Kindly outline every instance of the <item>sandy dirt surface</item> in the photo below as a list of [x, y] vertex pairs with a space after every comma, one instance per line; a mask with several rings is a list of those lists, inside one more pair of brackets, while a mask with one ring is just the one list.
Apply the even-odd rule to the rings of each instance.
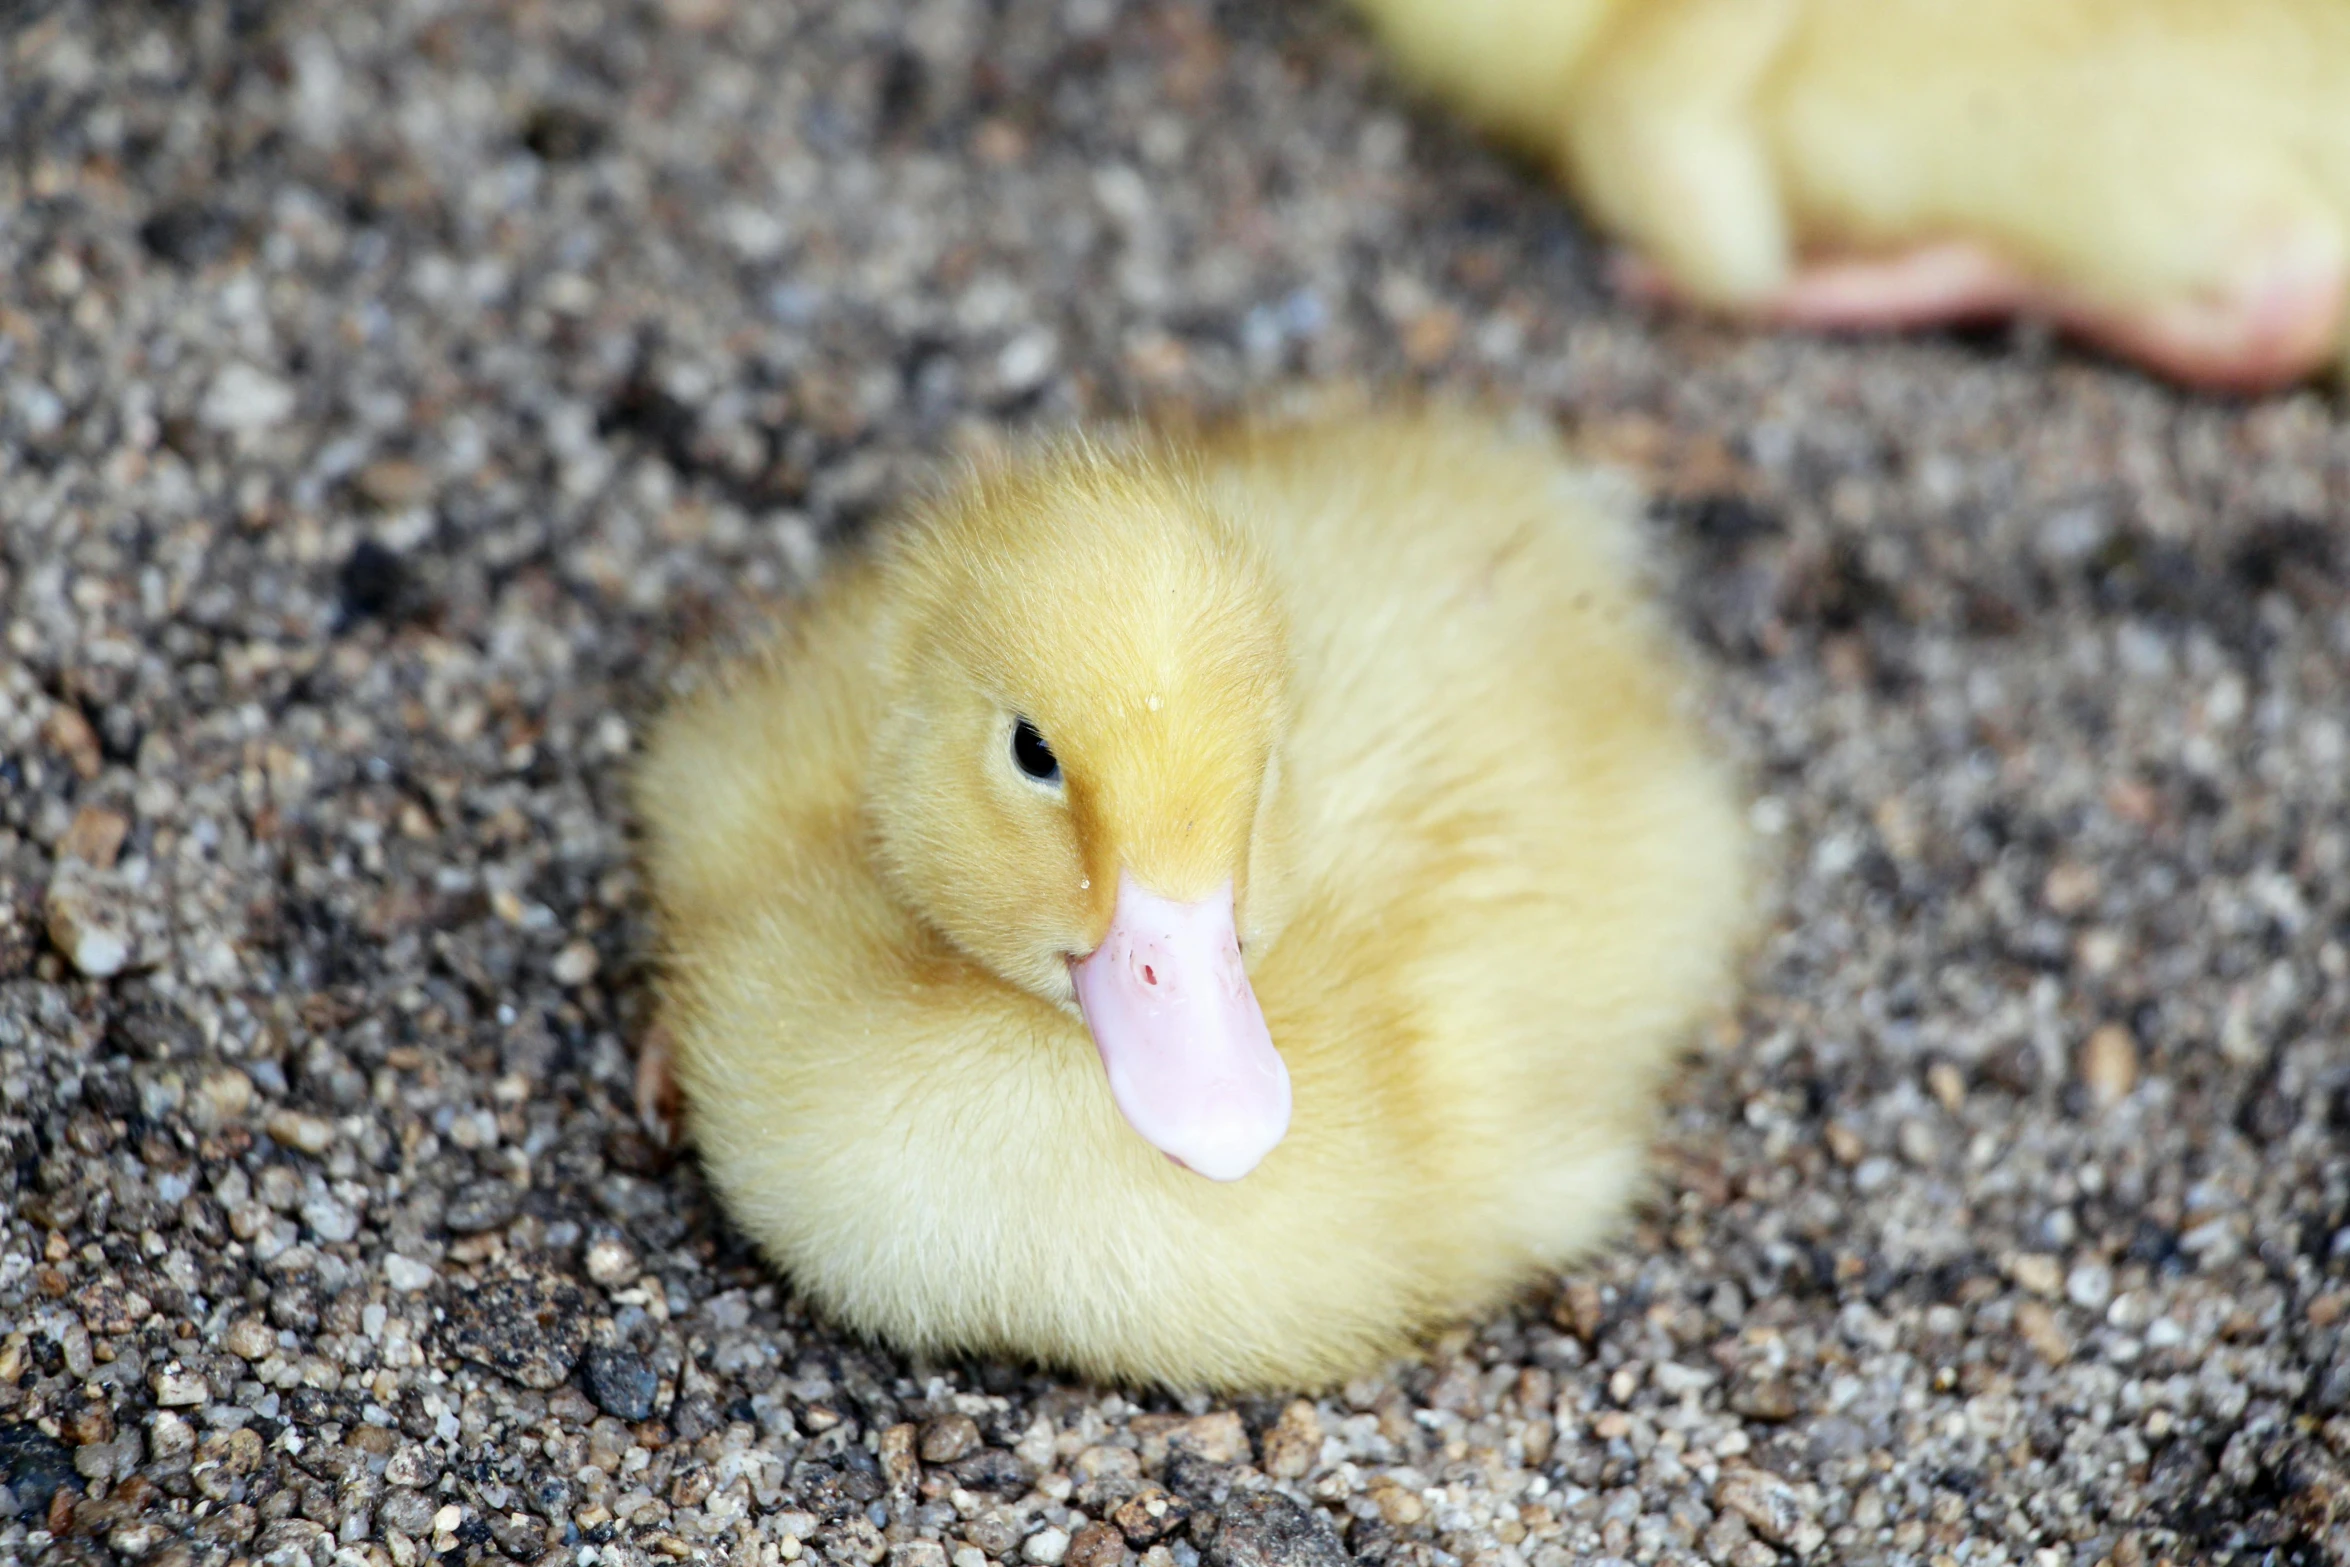
[[[440, 1561], [1214, 1567], [1558, 1567], [1578, 1563], [2350, 1561], [2350, 812], [2350, 426], [2323, 396], [2198, 402], [2021, 334], [1843, 345], [1643, 319], [1607, 302], [1594, 249], [1546, 190], [1398, 92], [1357, 30], [1319, 7], [1178, 0], [509, 3], [98, 0], [10, 8], [0, 36], [0, 1560], [395, 1567]], [[622, 785], [633, 745], [681, 663], [819, 570], [828, 547], [952, 453], [1074, 418], [1358, 375], [1482, 392], [1538, 412], [1652, 484], [1659, 573], [1716, 677], [1718, 730], [1750, 769], [1785, 911], [1672, 1102], [1654, 1208], [1607, 1257], [1383, 1375], [1309, 1401], [1131, 1397], [997, 1366], [907, 1364], [812, 1321], [629, 1118], [630, 1055], [646, 1019], [648, 929]]]

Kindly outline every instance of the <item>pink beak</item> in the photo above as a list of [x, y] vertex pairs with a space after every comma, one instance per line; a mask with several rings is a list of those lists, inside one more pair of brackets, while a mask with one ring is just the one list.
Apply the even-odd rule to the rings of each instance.
[[1092, 954], [1071, 964], [1079, 1007], [1100, 1054], [1116, 1104], [1137, 1133], [1179, 1163], [1210, 1180], [1235, 1181], [1253, 1170], [1286, 1134], [1292, 1109], [1289, 1080], [1243, 966], [1235, 929], [1231, 883], [1206, 899], [1188, 905], [1159, 897], [1121, 871], [1116, 909], [1106, 935]]

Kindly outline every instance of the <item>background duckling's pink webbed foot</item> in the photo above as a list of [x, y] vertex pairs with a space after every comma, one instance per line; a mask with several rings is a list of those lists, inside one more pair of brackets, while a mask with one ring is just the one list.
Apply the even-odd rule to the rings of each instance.
[[2247, 273], [2237, 287], [2212, 298], [2189, 299], [2136, 311], [2105, 309], [2049, 292], [2046, 312], [2081, 336], [2183, 382], [2219, 390], [2260, 391], [2289, 385], [2322, 371], [2338, 354], [2350, 295], [2350, 274], [2337, 262], [2305, 263], [2288, 255]]
[[[2257, 391], [2291, 385], [2323, 370], [2334, 359], [2350, 309], [2350, 272], [2330, 257], [2297, 257], [2287, 250], [2246, 271], [2239, 286], [2213, 295], [2133, 308], [2097, 303], [2072, 290], [2044, 282], [1978, 244], [1943, 241], [1891, 257], [1812, 261], [1801, 266], [1783, 287], [1738, 313], [1761, 322], [1823, 330], [1896, 330], [2025, 316], [2049, 320], [2077, 337], [2184, 383], [2214, 390]], [[1611, 269], [1618, 289], [1636, 299], [1680, 304], [1685, 298], [1665, 271], [1641, 257], [1623, 253]]]
[[[1979, 247], [1958, 242], [1922, 247], [1897, 258], [1817, 262], [1804, 267], [1778, 292], [1737, 313], [1756, 319], [1802, 327], [1868, 329], [1918, 327], [2007, 316], [2026, 307], [2031, 289], [2021, 275]], [[1613, 260], [1610, 277], [1619, 291], [1639, 301], [1678, 305], [1690, 302], [1664, 269], [1638, 255], [1622, 251]]]

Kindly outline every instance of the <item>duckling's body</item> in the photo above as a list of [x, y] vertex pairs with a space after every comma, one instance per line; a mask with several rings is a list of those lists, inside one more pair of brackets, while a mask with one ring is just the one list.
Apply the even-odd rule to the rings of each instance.
[[[671, 962], [667, 1013], [691, 1134], [736, 1218], [811, 1295], [850, 1323], [919, 1351], [1009, 1351], [1108, 1378], [1222, 1386], [1317, 1383], [1354, 1371], [1422, 1326], [1477, 1308], [1599, 1239], [1636, 1188], [1657, 1081], [1700, 1012], [1720, 998], [1746, 911], [1745, 859], [1733, 794], [1681, 709], [1681, 667], [1638, 595], [1629, 529], [1550, 450], [1453, 415], [1254, 427], [1208, 440], [1070, 448], [964, 491], [833, 576], [769, 656], [671, 717], [652, 743], [639, 788]], [[1286, 1134], [1244, 1178], [1215, 1182], [1175, 1164], [1124, 1119], [1060, 967], [1117, 928], [1142, 883], [1207, 908], [1222, 877], [1233, 889], [1237, 940], [1293, 1100]], [[1050, 739], [1066, 769], [1064, 801], [996, 763], [1000, 719], [959, 718], [966, 683]]]
[[1600, 222], [1651, 262], [1651, 286], [1721, 308], [1806, 325], [1883, 325], [2020, 311], [2044, 315], [2185, 381], [2255, 387], [2304, 377], [2343, 353], [2350, 253], [2350, 0], [1358, 0], [1418, 78], [1565, 174]]

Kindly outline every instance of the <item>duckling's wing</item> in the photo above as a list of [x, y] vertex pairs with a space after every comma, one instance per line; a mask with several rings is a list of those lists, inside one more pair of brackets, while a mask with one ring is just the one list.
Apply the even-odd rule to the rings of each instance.
[[1230, 510], [1248, 520], [1290, 603], [1296, 708], [1281, 775], [1291, 816], [1292, 919], [1251, 967], [1308, 1115], [1333, 1092], [1384, 1105], [1397, 1156], [1446, 1197], [1447, 1235], [1422, 1242], [1437, 1256], [1465, 1236], [1458, 1266], [1555, 1261], [1588, 1244], [1614, 1217], [1639, 1161], [1654, 1087], [1701, 1012], [1724, 995], [1736, 945], [1751, 916], [1745, 835], [1728, 777], [1701, 742], [1684, 699], [1684, 666], [1644, 592], [1629, 511], [1547, 442], [1442, 411], [1266, 433], [1220, 471]]

